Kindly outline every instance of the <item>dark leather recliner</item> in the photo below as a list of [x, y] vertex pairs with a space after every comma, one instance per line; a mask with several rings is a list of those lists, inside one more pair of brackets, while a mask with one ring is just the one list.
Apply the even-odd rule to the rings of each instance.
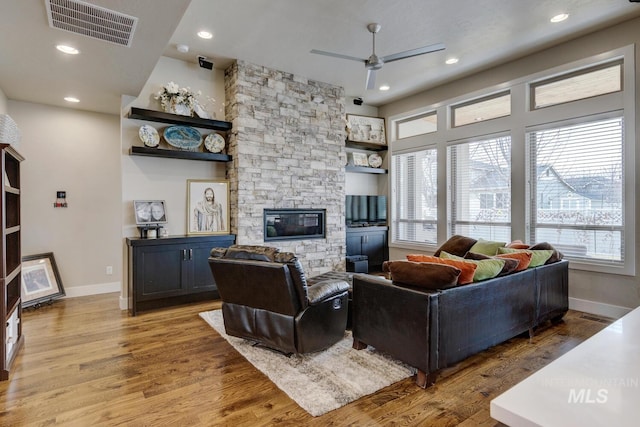
[[302, 266], [294, 254], [265, 246], [233, 245], [228, 248], [213, 248], [209, 260], [210, 267], [221, 297], [224, 323], [227, 334], [251, 340], [285, 353], [306, 353], [319, 351], [327, 348], [343, 338], [347, 321], [347, 303], [349, 284], [343, 281], [327, 280], [308, 286]]

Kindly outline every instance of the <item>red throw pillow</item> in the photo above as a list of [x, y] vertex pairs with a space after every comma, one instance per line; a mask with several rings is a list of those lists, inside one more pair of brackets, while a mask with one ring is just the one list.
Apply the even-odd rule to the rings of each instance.
[[513, 252], [515, 253], [498, 254], [494, 256], [497, 258], [506, 258], [515, 259], [519, 261], [518, 267], [516, 268], [515, 272], [521, 271], [527, 269], [531, 261], [532, 257], [532, 253], [528, 252]]
[[519, 249], [528, 249], [529, 247], [529, 245], [524, 243], [520, 240], [515, 240], [505, 246], [508, 248]]
[[427, 262], [450, 265], [455, 267], [461, 270], [461, 273], [458, 279], [458, 284], [460, 285], [472, 283], [477, 264], [471, 262], [439, 258], [440, 257], [418, 254], [410, 254], [406, 256], [409, 261], [420, 262]]

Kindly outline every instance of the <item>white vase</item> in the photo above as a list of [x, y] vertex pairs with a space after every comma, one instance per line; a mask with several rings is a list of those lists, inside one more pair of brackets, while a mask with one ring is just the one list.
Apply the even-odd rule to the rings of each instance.
[[188, 105], [179, 103], [173, 103], [173, 102], [169, 104], [169, 111], [167, 112], [174, 114], [187, 116], [191, 116], [192, 114], [191, 108]]

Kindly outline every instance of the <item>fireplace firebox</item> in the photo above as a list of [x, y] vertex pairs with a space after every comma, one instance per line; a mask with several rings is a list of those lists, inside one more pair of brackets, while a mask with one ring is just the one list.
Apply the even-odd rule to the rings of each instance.
[[264, 241], [285, 240], [293, 240], [325, 238], [325, 225], [326, 209], [264, 209]]

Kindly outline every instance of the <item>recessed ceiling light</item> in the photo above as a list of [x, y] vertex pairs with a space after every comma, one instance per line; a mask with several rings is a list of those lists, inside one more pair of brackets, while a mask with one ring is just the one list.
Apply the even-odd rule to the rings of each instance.
[[445, 63], [449, 65], [454, 64], [455, 64], [460, 60], [457, 58], [450, 58], [446, 60]]
[[57, 45], [56, 48], [60, 51], [64, 53], [74, 55], [79, 54], [79, 50], [73, 47], [65, 45]]
[[206, 31], [202, 30], [204, 31], [200, 31], [196, 34], [201, 38], [206, 39], [211, 39], [213, 36], [213, 34], [207, 31]]
[[386, 85], [381, 85], [379, 88], [380, 91], [388, 91], [390, 88], [390, 86], [385, 84]]
[[68, 102], [77, 103], [81, 101], [78, 98], [70, 96], [68, 96], [63, 99]]
[[561, 22], [565, 20], [569, 17], [569, 15], [565, 13], [560, 14], [556, 15], [550, 19], [550, 22], [555, 23]]

